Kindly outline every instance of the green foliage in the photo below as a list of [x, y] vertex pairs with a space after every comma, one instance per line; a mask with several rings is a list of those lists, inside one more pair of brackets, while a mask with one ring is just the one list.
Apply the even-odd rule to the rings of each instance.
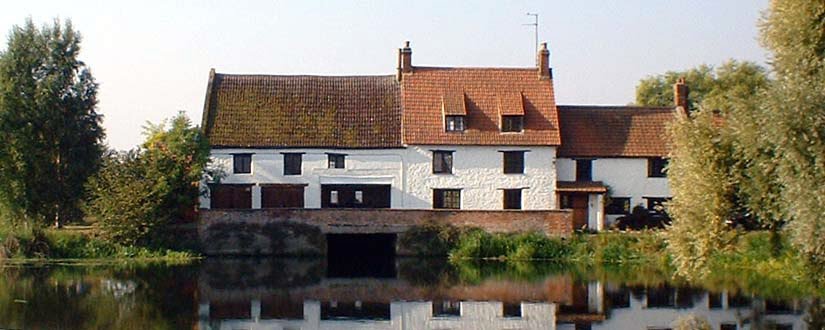
[[96, 171], [102, 148], [100, 143], [104, 136], [100, 117], [95, 110], [97, 102], [96, 96], [98, 86], [85, 64], [78, 59], [81, 38], [68, 21], [63, 25], [57, 19], [52, 26], [37, 28], [29, 19], [25, 25], [12, 27], [6, 50], [0, 53], [0, 142], [0, 193], [0, 208], [5, 217], [18, 223], [22, 221], [40, 225], [77, 220], [82, 216], [78, 206], [84, 192], [83, 187], [88, 177]]
[[169, 223], [176, 219], [180, 219], [185, 211], [193, 208], [199, 195], [198, 184], [205, 170], [208, 160], [208, 144], [197, 127], [193, 127], [185, 114], [181, 113], [171, 120], [171, 124], [167, 129], [167, 122], [157, 125], [150, 125], [146, 130], [147, 140], [140, 149], [122, 153], [111, 153], [104, 158], [103, 165], [97, 175], [90, 180], [88, 187], [90, 196], [87, 209], [90, 216], [97, 220], [105, 238], [110, 241], [126, 245], [157, 245]]
[[694, 274], [703, 270], [711, 254], [726, 245], [731, 239], [726, 221], [731, 218], [735, 209], [736, 183], [731, 173], [735, 163], [732, 156], [733, 151], [729, 136], [723, 136], [715, 123], [715, 115], [710, 111], [702, 110], [688, 117], [682, 115], [669, 127], [672, 138], [671, 160], [668, 167], [668, 175], [670, 187], [673, 193], [673, 199], [668, 205], [668, 212], [673, 219], [672, 224], [667, 233], [668, 246], [677, 268], [685, 274]]
[[792, 240], [814, 267], [825, 267], [825, 242], [822, 238], [825, 233], [825, 185], [821, 184], [825, 179], [825, 31], [825, 3], [814, 1], [801, 1], [779, 0], [772, 1], [761, 22], [762, 41], [773, 53], [772, 63], [776, 78], [761, 112], [763, 126], [760, 133], [764, 135], [767, 146], [775, 152], [772, 165], [775, 169], [776, 178], [782, 189], [779, 200], [782, 209], [788, 217]]
[[727, 95], [734, 94], [740, 91], [751, 91], [765, 85], [767, 81], [766, 70], [757, 64], [745, 61], [728, 60], [720, 66], [715, 68], [708, 65], [703, 65], [683, 71], [669, 71], [663, 74], [646, 77], [640, 81], [636, 88], [636, 104], [647, 106], [674, 106], [673, 85], [679, 77], [684, 77], [690, 88], [688, 101], [691, 108], [696, 109], [707, 102], [717, 102], [725, 99]]
[[0, 226], [0, 259], [41, 259], [45, 258], [54, 259], [154, 259], [177, 260], [190, 260], [198, 255], [185, 251], [174, 251], [166, 249], [127, 246], [106, 241], [92, 234], [63, 229], [42, 230], [37, 228], [31, 229], [26, 229], [22, 227], [9, 228]]
[[[732, 66], [716, 74], [718, 89], [706, 94], [701, 78], [698, 86], [702, 99], [698, 113], [677, 119], [671, 130], [673, 145], [669, 173], [674, 198], [668, 207], [674, 222], [669, 234], [669, 244], [676, 265], [687, 274], [705, 273], [709, 258], [715, 250], [733, 248], [735, 232], [729, 230], [724, 223], [744, 219], [777, 232], [786, 222], [792, 241], [812, 267], [821, 269], [825, 264], [825, 225], [821, 216], [825, 213], [825, 185], [818, 184], [825, 181], [825, 32], [825, 3], [794, 0], [772, 1], [761, 22], [762, 40], [773, 54], [772, 65], [774, 76], [772, 80], [765, 79], [763, 69], [750, 65]], [[640, 90], [649, 89], [650, 81], [640, 85]], [[639, 102], [646, 102], [646, 93], [640, 93]]]
[[419, 256], [446, 256], [455, 245], [460, 234], [458, 227], [428, 223], [421, 226], [414, 227], [399, 236], [399, 246], [409, 250], [409, 253]]

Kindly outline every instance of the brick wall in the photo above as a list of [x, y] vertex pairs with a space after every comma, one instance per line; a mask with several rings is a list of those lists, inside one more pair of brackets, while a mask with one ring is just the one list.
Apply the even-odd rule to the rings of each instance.
[[492, 232], [542, 232], [550, 236], [569, 236], [573, 230], [571, 212], [564, 210], [528, 211], [416, 210], [376, 209], [266, 209], [244, 210], [213, 210], [201, 210], [198, 225], [198, 234], [206, 254], [232, 254], [247, 255], [270, 254], [307, 255], [321, 255], [326, 253], [325, 234], [402, 233], [412, 227], [430, 223], [467, 227], [477, 227]]

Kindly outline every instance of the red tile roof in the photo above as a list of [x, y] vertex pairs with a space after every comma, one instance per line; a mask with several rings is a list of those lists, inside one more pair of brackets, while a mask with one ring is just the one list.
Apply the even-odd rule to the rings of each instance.
[[668, 107], [597, 106], [568, 106], [558, 105], [562, 143], [557, 152], [558, 157], [662, 157], [667, 155], [669, 151], [668, 139], [666, 129], [668, 122], [674, 119], [675, 109]]
[[213, 74], [207, 94], [202, 125], [213, 147], [248, 147], [253, 148], [276, 147], [362, 148], [386, 148], [401, 147], [401, 117], [400, 86], [394, 76], [290, 76]]
[[442, 98], [442, 103], [443, 111], [444, 115], [465, 115], [467, 114], [465, 97], [463, 91], [450, 91], [444, 94]]
[[[403, 120], [403, 139], [405, 144], [460, 145], [560, 145], [559, 125], [551, 79], [540, 79], [536, 68], [448, 68], [414, 67], [412, 73], [405, 73], [402, 80]], [[466, 104], [465, 132], [445, 132], [443, 120], [443, 105], [445, 96], [463, 92]], [[518, 110], [509, 108], [518, 106], [518, 102], [522, 104], [524, 116], [524, 131], [520, 133], [500, 133], [500, 105], [505, 107], [505, 114]], [[514, 96], [522, 94], [521, 100]]]

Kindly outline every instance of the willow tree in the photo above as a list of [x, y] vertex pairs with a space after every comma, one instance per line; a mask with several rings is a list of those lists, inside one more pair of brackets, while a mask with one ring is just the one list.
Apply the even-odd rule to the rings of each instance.
[[793, 241], [813, 264], [825, 265], [825, 218], [825, 128], [825, 2], [800, 0], [773, 0], [764, 15], [760, 24], [763, 44], [772, 52], [771, 60], [776, 79], [764, 106], [762, 134], [767, 142], [774, 146], [775, 155], [774, 162], [776, 177], [782, 188], [780, 203], [788, 219]]
[[52, 25], [37, 28], [30, 19], [23, 25], [12, 28], [6, 49], [0, 53], [0, 142], [0, 205], [5, 216], [35, 223], [54, 223], [58, 225], [81, 215], [77, 204], [82, 199], [84, 183], [95, 171], [101, 155], [101, 141], [104, 135], [100, 125], [101, 117], [96, 112], [98, 86], [84, 63], [78, 59], [81, 39], [68, 20], [64, 25], [56, 19]]

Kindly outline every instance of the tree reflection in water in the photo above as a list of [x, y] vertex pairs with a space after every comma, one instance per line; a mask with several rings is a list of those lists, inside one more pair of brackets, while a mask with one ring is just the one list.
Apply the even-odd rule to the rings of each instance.
[[[393, 322], [394, 315], [445, 320], [443, 326], [448, 327], [504, 320], [513, 323], [524, 319], [525, 311], [539, 313], [533, 319], [556, 323], [562, 328], [578, 325], [595, 329], [607, 329], [628, 324], [634, 327], [667, 327], [681, 316], [692, 314], [707, 318], [715, 328], [737, 326], [820, 329], [824, 327], [825, 307], [821, 300], [800, 296], [778, 296], [760, 297], [744, 287], [713, 285], [708, 288], [671, 281], [664, 272], [632, 267], [593, 268], [588, 266], [541, 263], [468, 262], [450, 263], [441, 259], [404, 259], [372, 260], [361, 265], [390, 262], [375, 266], [380, 274], [371, 274], [361, 266], [353, 273], [344, 265], [316, 259], [295, 259], [219, 258], [184, 266], [141, 264], [84, 266], [30, 265], [4, 267], [0, 273], [0, 328], [25, 329], [106, 329], [129, 328], [172, 329], [218, 327], [222, 325], [273, 322], [296, 324], [312, 319], [342, 326], [356, 324], [347, 322]], [[773, 287], [770, 292], [797, 292]], [[513, 325], [529, 328], [542, 323]]]

